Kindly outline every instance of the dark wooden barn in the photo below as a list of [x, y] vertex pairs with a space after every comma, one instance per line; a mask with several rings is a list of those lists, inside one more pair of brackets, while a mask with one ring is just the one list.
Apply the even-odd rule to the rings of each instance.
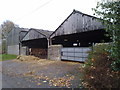
[[63, 47], [61, 51], [61, 59], [65, 60], [80, 61], [84, 61], [87, 57], [88, 54], [86, 52], [90, 50], [89, 47], [96, 43], [100, 43], [104, 41], [105, 42], [109, 42], [109, 38], [107, 37], [105, 37], [105, 33], [106, 33], [104, 29], [106, 27], [104, 26], [103, 26], [101, 22], [99, 22], [98, 18], [95, 17], [90, 15], [85, 14], [76, 10], [73, 10], [73, 11], [63, 22], [50, 36], [50, 44], [53, 45], [61, 44]]
[[105, 32], [104, 28], [105, 28], [102, 24], [102, 23], [98, 21], [96, 17], [88, 15], [78, 11], [74, 10], [73, 11], [63, 22], [50, 36], [51, 40], [51, 43], [52, 45], [57, 44], [62, 44], [64, 48], [65, 47], [71, 47], [75, 46], [80, 47], [87, 47], [92, 45], [92, 43], [99, 43], [104, 40], [106, 42], [110, 41], [108, 40], [110, 39], [104, 36]]
[[38, 29], [34, 29], [32, 27], [29, 31], [24, 37], [21, 42], [22, 44], [22, 46], [27, 46], [28, 48], [27, 55], [32, 55], [42, 58], [47, 58], [47, 54], [48, 42], [49, 37], [52, 32], [52, 31]]

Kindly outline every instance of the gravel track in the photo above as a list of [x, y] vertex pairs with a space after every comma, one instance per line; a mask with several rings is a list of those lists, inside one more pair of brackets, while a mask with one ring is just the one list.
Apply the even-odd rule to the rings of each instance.
[[[59, 61], [41, 60], [36, 61], [32, 60], [24, 61], [14, 60], [10, 60], [8, 61], [3, 61], [2, 64], [2, 87], [5, 88], [78, 88], [80, 84], [81, 80], [80, 79], [81, 73], [80, 69], [82, 64], [81, 64], [77, 62], [73, 62]], [[66, 84], [64, 85], [64, 87], [62, 83]], [[58, 81], [60, 82], [57, 82]]]

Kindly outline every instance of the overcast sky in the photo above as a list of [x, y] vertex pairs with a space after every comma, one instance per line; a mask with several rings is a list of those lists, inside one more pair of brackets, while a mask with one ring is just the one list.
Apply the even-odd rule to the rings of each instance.
[[0, 24], [2, 24], [5, 20], [9, 20], [13, 22], [21, 27], [26, 28], [34, 28], [41, 29], [50, 30], [54, 31], [66, 18], [73, 10], [74, 9], [75, 9], [84, 13], [91, 15], [93, 15], [93, 10], [92, 12], [91, 8], [95, 8], [96, 5], [98, 0], [0, 0]]

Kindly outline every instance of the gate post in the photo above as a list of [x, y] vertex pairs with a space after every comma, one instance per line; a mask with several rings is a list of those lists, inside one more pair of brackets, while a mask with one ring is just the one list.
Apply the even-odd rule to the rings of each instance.
[[51, 60], [61, 60], [61, 53], [62, 45], [50, 45], [48, 48], [48, 59]]

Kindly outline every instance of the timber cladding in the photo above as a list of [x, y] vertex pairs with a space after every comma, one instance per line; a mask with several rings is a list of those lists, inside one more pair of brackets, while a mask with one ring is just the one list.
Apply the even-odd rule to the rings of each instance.
[[50, 35], [50, 38], [52, 38], [56, 36], [67, 35], [71, 34], [84, 32], [97, 30], [104, 29], [105, 28], [102, 23], [98, 20], [99, 19], [95, 17], [90, 15], [85, 14], [76, 10], [72, 10], [74, 11], [62, 22], [64, 23], [60, 23], [62, 24]]
[[40, 58], [45, 59], [47, 58], [47, 49], [35, 48], [29, 48], [29, 55], [33, 55]]

